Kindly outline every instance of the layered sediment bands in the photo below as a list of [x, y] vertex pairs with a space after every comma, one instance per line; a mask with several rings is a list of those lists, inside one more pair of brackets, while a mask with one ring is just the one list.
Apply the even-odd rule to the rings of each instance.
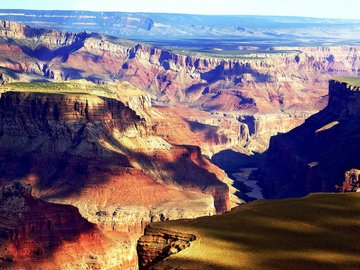
[[151, 225], [146, 228], [145, 233], [139, 240], [137, 246], [137, 250], [139, 258], [139, 269], [149, 269], [157, 263], [170, 256], [177, 253], [186, 248], [189, 247], [192, 241], [196, 240], [196, 236], [194, 234], [184, 233], [169, 230], [160, 228], [152, 228]]
[[356, 154], [360, 150], [358, 146], [360, 124], [359, 120], [360, 116], [359, 105], [360, 102], [359, 87], [344, 82], [331, 80], [329, 86], [329, 104], [325, 109], [306, 120], [304, 124], [288, 133], [275, 136], [271, 140], [267, 162], [262, 169], [262, 183], [265, 189], [265, 193], [267, 197], [301, 196], [310, 192], [325, 191], [335, 191], [337, 187], [342, 186], [344, 179], [344, 173], [353, 168], [359, 168], [360, 161]]
[[[132, 110], [119, 101], [112, 99], [96, 97], [94, 96], [65, 94], [8, 92], [1, 94], [0, 100], [0, 116], [5, 122], [13, 118], [17, 120], [24, 119], [27, 125], [20, 123], [14, 123], [14, 126], [7, 125], [6, 133], [11, 132], [15, 135], [32, 130], [33, 135], [41, 134], [41, 132], [48, 132], [46, 125], [51, 129], [51, 121], [56, 125], [61, 124], [66, 121], [73, 121], [80, 126], [86, 124], [86, 122], [97, 122], [101, 125], [103, 130], [110, 134], [116, 129], [122, 132], [134, 132], [134, 136], [139, 134], [146, 133], [146, 128], [145, 121], [142, 119]], [[73, 138], [75, 134], [67, 134], [65, 130], [63, 135]]]
[[[156, 221], [205, 216], [230, 210], [229, 186], [218, 179], [226, 179], [226, 175], [203, 157], [198, 147], [174, 145], [159, 137], [152, 128], [150, 113], [152, 109], [149, 99], [140, 95], [135, 98], [114, 91], [121, 96], [120, 100], [91, 94], [84, 94], [87, 86], [89, 93], [94, 85], [85, 85], [85, 90], [76, 83], [66, 86], [62, 84], [45, 84], [29, 92], [25, 90], [35, 84], [25, 85], [21, 84], [7, 85], [0, 98], [0, 180], [3, 185], [17, 181], [29, 184], [33, 187], [33, 195], [50, 203], [73, 205], [86, 220], [96, 225], [101, 235], [98, 242], [91, 242], [91, 238], [83, 237], [80, 242], [63, 243], [60, 249], [52, 254], [53, 258], [49, 263], [72, 269], [87, 268], [88, 263], [99, 268], [136, 269], [137, 265], [136, 242], [148, 224]], [[8, 91], [9, 87], [16, 89], [15, 85], [24, 87], [18, 91]], [[83, 255], [77, 255], [76, 243], [80, 245], [79, 249]], [[57, 94], [51, 93], [57, 85], [60, 89]], [[68, 87], [74, 87], [73, 92], [69, 93]], [[98, 92], [104, 90], [97, 85]]]
[[[304, 122], [313, 112], [282, 113], [274, 114], [239, 115], [235, 113], [211, 113], [188, 108], [179, 105], [175, 106], [156, 106], [151, 114], [153, 129], [156, 134], [173, 143], [182, 144], [200, 145], [202, 153], [210, 158], [217, 153], [227, 149], [232, 149], [239, 152], [248, 154], [252, 151], [259, 152], [264, 152], [268, 147], [270, 137], [281, 132], [287, 132]], [[182, 131], [180, 134], [178, 130]]]
[[[268, 52], [256, 52], [249, 54], [243, 59], [224, 59], [202, 55], [188, 55], [172, 52], [127, 41], [94, 34], [83, 33], [75, 34], [35, 29], [15, 23], [2, 21], [0, 36], [5, 42], [12, 40], [12, 45], [1, 45], [0, 66], [15, 72], [26, 73], [30, 77], [9, 76], [9, 72], [1, 71], [2, 83], [19, 80], [39, 80], [39, 77], [48, 80], [66, 80], [84, 78], [97, 83], [107, 83], [111, 81], [126, 80], [151, 94], [154, 99], [163, 104], [181, 103], [186, 106], [212, 112], [234, 113], [236, 119], [257, 113], [259, 126], [274, 127], [274, 132], [262, 132], [260, 127], [251, 137], [252, 143], [243, 143], [248, 134], [241, 135], [241, 139], [231, 135], [232, 141], [228, 146], [240, 140], [240, 146], [260, 152], [267, 148], [269, 137], [279, 132], [286, 132], [301, 123], [306, 116], [323, 108], [326, 104], [327, 82], [330, 77], [336, 75], [358, 75], [360, 68], [359, 56], [360, 52], [359, 47], [319, 47], [275, 48]], [[231, 129], [220, 133], [220, 141], [225, 133], [230, 133]]]
[[304, 123], [305, 119], [306, 119], [316, 112], [314, 111], [309, 111], [305, 112], [282, 113], [272, 114], [265, 114], [245, 115], [238, 117], [238, 121], [245, 124], [242, 130], [244, 130], [246, 135], [245, 138], [247, 138], [247, 144], [243, 144], [246, 148], [255, 152], [264, 152], [268, 148], [270, 139], [273, 136], [279, 133], [283, 133], [287, 132], [300, 125]]
[[[2, 125], [0, 142], [2, 146], [1, 151], [5, 161], [2, 167], [3, 178], [23, 177], [31, 173], [42, 179], [42, 183], [38, 186], [40, 192], [48, 197], [57, 196], [62, 192], [54, 193], [43, 178], [55, 177], [51, 184], [53, 189], [57, 179], [59, 185], [73, 174], [77, 175], [78, 181], [70, 185], [68, 196], [74, 184], [80, 189], [82, 184], [89, 181], [88, 176], [96, 183], [96, 179], [92, 175], [111, 175], [126, 175], [129, 171], [116, 171], [116, 166], [125, 167], [136, 167], [133, 169], [141, 169], [152, 178], [169, 185], [175, 184], [187, 189], [214, 195], [218, 212], [229, 210], [229, 202], [227, 186], [219, 181], [215, 174], [210, 173], [206, 170], [206, 166], [211, 167], [201, 156], [200, 149], [194, 147], [172, 146], [161, 140], [150, 136], [145, 120], [139, 117], [133, 110], [116, 100], [88, 95], [35, 93], [7, 92], [2, 94], [0, 101], [0, 114]], [[96, 165], [101, 159], [106, 167], [104, 169]], [[43, 168], [44, 163], [58, 165]], [[62, 187], [61, 191], [66, 195], [66, 187]], [[9, 167], [18, 168], [14, 173]], [[219, 193], [215, 190], [219, 187]]]
[[0, 20], [0, 36], [5, 38], [12, 39], [16, 39], [23, 40], [27, 39], [42, 44], [50, 46], [64, 46], [71, 45], [77, 42], [86, 35], [85, 33], [75, 34], [68, 32], [60, 32], [49, 30], [33, 28], [25, 25], [14, 22]]
[[108, 233], [100, 231], [98, 227], [85, 219], [74, 206], [69, 205], [49, 203], [35, 198], [31, 195], [31, 186], [19, 183], [15, 183], [8, 186], [2, 186], [0, 194], [0, 241], [1, 245], [0, 252], [0, 268], [21, 270], [36, 269], [58, 270], [63, 269], [97, 269], [101, 268], [122, 269], [137, 269], [137, 256], [135, 250], [135, 240], [131, 236], [114, 232]]
[[92, 235], [96, 235], [96, 230], [95, 226], [82, 217], [74, 206], [53, 204], [36, 199], [31, 196], [31, 187], [17, 183], [13, 185], [2, 187], [0, 194], [0, 206], [1, 224], [0, 231], [2, 246], [0, 253], [0, 263], [12, 265], [21, 265], [23, 259], [29, 259], [36, 262], [46, 258], [58, 249], [62, 242], [66, 242], [76, 241], [83, 234]]

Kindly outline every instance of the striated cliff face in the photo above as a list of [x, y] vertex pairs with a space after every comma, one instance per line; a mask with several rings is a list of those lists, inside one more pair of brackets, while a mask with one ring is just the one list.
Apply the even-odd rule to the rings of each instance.
[[160, 228], [153, 228], [150, 226], [148, 226], [145, 231], [144, 235], [139, 239], [137, 246], [137, 250], [139, 258], [139, 269], [148, 269], [155, 265], [159, 262], [166, 258], [183, 250], [189, 247], [191, 242], [196, 240], [195, 234], [183, 233]]
[[[142, 170], [147, 175], [147, 179], [155, 179], [155, 183], [172, 185], [176, 184], [184, 188], [212, 195], [215, 199], [215, 206], [218, 212], [229, 210], [229, 199], [227, 186], [219, 181], [214, 174], [209, 174], [206, 168], [207, 164], [201, 156], [200, 149], [195, 147], [173, 146], [151, 134], [150, 129], [146, 122], [131, 109], [118, 100], [82, 94], [55, 94], [45, 93], [7, 92], [0, 95], [0, 106], [1, 138], [0, 136], [1, 154], [4, 161], [1, 167], [3, 179], [14, 179], [20, 177], [27, 177], [32, 174], [38, 178], [37, 187], [38, 192], [47, 197], [69, 196], [77, 190], [81, 191], [83, 185], [93, 178], [96, 183], [94, 175], [117, 175], [136, 174], [136, 170]], [[77, 177], [77, 182], [68, 182], [72, 175]], [[70, 186], [61, 186], [65, 180]], [[102, 167], [97, 167], [99, 162], [104, 163]], [[142, 103], [140, 99], [138, 105], [142, 108]], [[43, 167], [46, 163], [53, 166]], [[61, 190], [56, 190], [57, 185]]]
[[[202, 157], [199, 147], [175, 145], [158, 136], [152, 127], [151, 117], [152, 113], [151, 103], [146, 95], [127, 95], [113, 85], [99, 86], [82, 82], [71, 82], [64, 84], [33, 83], [29, 84], [10, 84], [3, 87], [0, 99], [0, 186], [20, 182], [31, 185], [33, 196], [51, 203], [76, 206], [81, 216], [96, 226], [99, 242], [90, 242], [91, 238], [81, 237], [81, 253], [75, 252], [71, 256], [65, 255], [76, 247], [75, 242], [63, 242], [51, 255], [53, 259], [45, 262], [52, 265], [49, 269], [57, 269], [54, 264], [64, 267], [69, 260], [74, 263], [67, 263], [69, 269], [77, 269], [91, 263], [97, 267], [112, 267], [116, 269], [137, 269], [136, 241], [148, 224], [157, 221], [206, 216], [227, 211], [236, 203], [230, 197], [228, 184], [221, 181], [227, 179], [226, 174]], [[107, 88], [107, 96], [112, 95], [117, 98], [98, 96], [94, 92], [101, 93]], [[129, 84], [123, 85], [129, 91]]]
[[40, 261], [45, 259], [64, 242], [76, 241], [83, 234], [96, 234], [96, 230], [95, 226], [82, 217], [74, 206], [47, 203], [32, 197], [31, 192], [31, 187], [17, 183], [15, 185], [2, 187], [0, 194], [0, 211], [1, 221], [0, 232], [1, 238], [0, 262], [4, 267], [17, 265], [18, 269], [26, 264], [22, 260]]
[[[6, 83], [19, 80], [29, 81], [42, 79], [59, 81], [83, 78], [99, 83], [107, 83], [111, 81], [125, 80], [152, 95], [152, 98], [162, 104], [171, 104], [178, 103], [198, 109], [213, 112], [217, 112], [221, 115], [232, 115], [217, 117], [225, 122], [230, 118], [240, 119], [244, 125], [243, 130], [252, 129], [247, 122], [242, 120], [245, 116], [256, 114], [256, 126], [255, 133], [249, 135], [245, 132], [238, 138], [232, 134], [228, 136], [232, 143], [215, 143], [216, 147], [206, 144], [211, 148], [224, 148], [234, 144], [238, 147], [242, 147], [261, 152], [267, 148], [270, 136], [275, 135], [279, 132], [286, 132], [300, 124], [311, 114], [323, 108], [326, 103], [326, 85], [329, 78], [335, 75], [357, 75], [360, 69], [359, 54], [359, 47], [322, 47], [276, 48], [268, 52], [255, 52], [243, 58], [228, 59], [195, 54], [178, 53], [99, 35], [86, 33], [75, 34], [35, 29], [16, 23], [1, 21], [0, 37], [5, 43], [0, 45], [0, 68], [0, 83]], [[231, 128], [223, 130], [222, 134], [232, 133]], [[18, 77], [25, 73], [28, 77]], [[252, 142], [248, 142], [248, 135]]]
[[273, 137], [271, 141], [266, 165], [261, 169], [262, 175], [262, 183], [265, 189], [265, 194], [269, 197], [302, 196], [310, 192], [328, 191], [335, 191], [337, 186], [341, 186], [344, 179], [344, 173], [353, 168], [359, 168], [360, 161], [357, 157], [359, 134], [360, 123], [359, 120], [360, 116], [359, 105], [360, 102], [359, 87], [353, 84], [341, 81], [331, 80], [329, 84], [329, 103], [327, 107], [318, 113], [306, 120], [304, 124], [290, 132]]
[[26, 25], [21, 24], [14, 22], [0, 20], [0, 36], [4, 38], [11, 39], [22, 40], [27, 39], [41, 44], [46, 45], [53, 47], [58, 46], [68, 46], [80, 41], [86, 35], [85, 33], [75, 34], [68, 32], [60, 32], [49, 30], [33, 28]]
[[0, 215], [1, 219], [0, 230], [0, 269], [15, 269], [19, 270], [36, 269], [58, 270], [63, 269], [97, 269], [101, 268], [124, 269], [138, 269], [134, 244], [136, 240], [126, 235], [113, 232], [102, 231], [94, 224], [87, 221], [74, 206], [50, 203], [34, 198], [31, 193], [31, 187], [17, 182], [11, 185], [2, 187], [0, 194]]

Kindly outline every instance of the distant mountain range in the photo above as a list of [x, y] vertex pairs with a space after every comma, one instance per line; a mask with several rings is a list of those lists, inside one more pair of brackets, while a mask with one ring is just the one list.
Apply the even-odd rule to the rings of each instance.
[[284, 46], [299, 45], [321, 45], [342, 44], [351, 45], [360, 43], [360, 20], [321, 19], [315, 18], [271, 16], [219, 16], [172, 14], [148, 13], [102, 12], [78, 11], [55, 11], [33, 10], [4, 10], [0, 11], [0, 19], [19, 22], [35, 27], [39, 27], [65, 31], [78, 32], [87, 31], [94, 32], [151, 43], [155, 45], [189, 47], [196, 45], [198, 39], [211, 40], [210, 44], [224, 49], [231, 49], [235, 46], [264, 45]]

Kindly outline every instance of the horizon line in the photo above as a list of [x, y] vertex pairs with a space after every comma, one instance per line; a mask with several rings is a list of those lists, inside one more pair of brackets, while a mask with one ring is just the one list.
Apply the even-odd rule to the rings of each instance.
[[170, 12], [156, 12], [152, 11], [147, 12], [143, 11], [130, 11], [108, 10], [94, 10], [72, 9], [32, 9], [4, 8], [0, 8], [0, 10], [26, 11], [50, 11], [48, 12], [55, 11], [70, 11], [68, 12], [75, 11], [89, 12], [100, 13], [127, 13], [150, 14], [158, 14], [179, 15], [202, 16], [208, 16], [231, 17], [247, 17], [245, 16], [254, 17], [276, 17], [299, 18], [307, 18], [311, 19], [330, 20], [354, 21], [360, 21], [360, 19], [339, 18], [329, 17], [316, 17], [312, 16], [278, 15], [272, 15], [256, 14], [258, 15], [250, 14], [210, 14], [188, 13], [184, 13], [178, 12], [180, 13]]

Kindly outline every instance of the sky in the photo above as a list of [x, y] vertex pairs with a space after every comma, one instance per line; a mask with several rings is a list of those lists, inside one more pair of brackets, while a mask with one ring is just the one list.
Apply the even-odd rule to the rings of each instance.
[[170, 13], [205, 14], [234, 15], [272, 15], [313, 17], [324, 18], [360, 19], [360, 0], [0, 0], [0, 9], [36, 9], [59, 10], [80, 10], [103, 11], [147, 12]]

